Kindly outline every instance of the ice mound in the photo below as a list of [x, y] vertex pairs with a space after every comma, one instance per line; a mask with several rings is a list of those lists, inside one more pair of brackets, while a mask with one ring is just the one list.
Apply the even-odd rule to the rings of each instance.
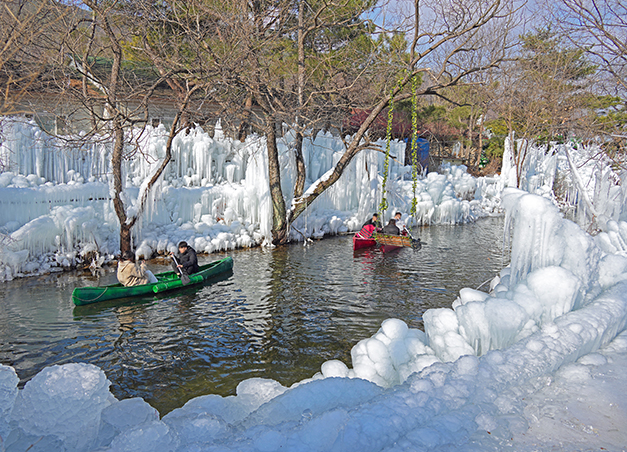
[[76, 363], [61, 366], [55, 365], [43, 370], [27, 383], [16, 399], [11, 415], [11, 424], [16, 427], [7, 440], [8, 450], [13, 450], [11, 444], [15, 440], [23, 444], [31, 441], [35, 443], [41, 437], [47, 438], [44, 443], [61, 441], [68, 450], [89, 451], [98, 433], [102, 410], [111, 404], [112, 397], [109, 391], [110, 384], [102, 370], [93, 365]]
[[110, 445], [112, 440], [125, 431], [133, 429], [143, 424], [149, 424], [159, 420], [159, 414], [157, 410], [152, 407], [141, 398], [132, 398], [119, 401], [114, 401], [102, 410], [98, 436], [94, 447]]
[[152, 421], [152, 422], [141, 424], [124, 431], [113, 439], [110, 446], [100, 450], [108, 452], [152, 452], [156, 451], [163, 452], [175, 452], [178, 448], [178, 442], [175, 435], [166, 424], [160, 421]]
[[10, 367], [0, 364], [0, 438], [6, 438], [10, 430], [9, 425], [9, 417], [14, 405], [15, 400], [18, 394], [18, 387], [19, 379], [14, 369]]

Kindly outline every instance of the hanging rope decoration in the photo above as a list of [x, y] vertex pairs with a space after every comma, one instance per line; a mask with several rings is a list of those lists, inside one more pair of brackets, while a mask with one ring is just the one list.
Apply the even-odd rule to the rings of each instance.
[[379, 212], [383, 213], [389, 208], [386, 196], [386, 188], [389, 170], [389, 162], [390, 148], [392, 133], [393, 111], [393, 94], [394, 90], [392, 90], [390, 95], [390, 99], [388, 112], [386, 136], [386, 150], [385, 155], [383, 176], [382, 187], [382, 198], [378, 208]]
[[418, 145], [417, 140], [418, 136], [417, 123], [417, 107], [418, 109], [417, 88], [418, 78], [415, 74], [412, 79], [411, 89], [412, 93], [412, 141], [411, 145], [412, 165], [412, 182], [413, 196], [410, 214], [416, 216], [417, 212], [417, 202], [416, 195], [418, 175]]
[[[382, 193], [382, 198], [378, 208], [379, 211], [382, 215], [389, 207], [386, 196], [386, 188], [389, 171], [389, 165], [390, 151], [392, 136], [393, 113], [394, 105], [393, 99], [394, 97], [394, 87], [390, 92], [390, 97], [387, 122], [386, 139], [386, 150], [385, 154], [383, 178], [381, 191]], [[401, 80], [399, 80], [398, 85], [401, 86]]]

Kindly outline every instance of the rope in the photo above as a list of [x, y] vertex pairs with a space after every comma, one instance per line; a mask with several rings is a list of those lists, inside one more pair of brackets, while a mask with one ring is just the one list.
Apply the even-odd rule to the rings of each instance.
[[390, 92], [390, 97], [387, 122], [386, 137], [386, 148], [384, 164], [384, 169], [382, 185], [382, 198], [378, 210], [383, 214], [389, 207], [386, 196], [386, 188], [389, 171], [390, 148], [391, 146], [392, 132], [393, 114], [394, 104], [393, 100], [394, 96], [394, 87]]
[[418, 136], [417, 123], [417, 107], [418, 109], [417, 101], [417, 84], [418, 80], [416, 75], [413, 76], [411, 85], [412, 95], [412, 142], [411, 146], [412, 164], [412, 182], [413, 196], [410, 215], [414, 215], [415, 223], [417, 223], [417, 202], [416, 195], [418, 175], [417, 134]]
[[97, 297], [93, 299], [81, 299], [81, 298], [77, 296], [72, 296], [82, 302], [94, 302], [101, 298], [108, 290], [109, 287], [105, 287], [104, 291]]

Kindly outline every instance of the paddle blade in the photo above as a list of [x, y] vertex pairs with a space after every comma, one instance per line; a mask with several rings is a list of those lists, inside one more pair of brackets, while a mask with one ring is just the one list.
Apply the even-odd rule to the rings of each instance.
[[189, 284], [190, 283], [190, 279], [188, 275], [183, 271], [180, 272], [181, 280], [182, 284], [185, 285]]

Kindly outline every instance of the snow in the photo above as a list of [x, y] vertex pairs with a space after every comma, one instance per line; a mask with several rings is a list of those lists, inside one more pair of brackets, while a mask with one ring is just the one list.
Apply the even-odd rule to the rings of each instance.
[[[603, 216], [597, 224], [604, 231], [593, 237], [560, 213], [552, 187], [562, 159], [558, 149], [531, 148], [529, 163], [522, 175], [524, 191], [511, 187], [513, 167], [505, 165], [503, 176], [479, 182], [469, 178], [462, 168], [451, 167], [420, 179], [420, 222], [460, 222], [472, 217], [474, 209], [491, 211], [498, 204], [507, 210], [506, 235], [511, 241], [511, 263], [492, 280], [487, 291], [464, 288], [450, 308], [430, 309], [423, 314], [424, 331], [410, 328], [400, 319], [387, 319], [372, 337], [355, 341], [349, 363], [333, 360], [322, 363], [320, 372], [288, 388], [273, 380], [254, 378], [239, 383], [235, 396], [202, 395], [160, 418], [154, 409], [141, 399], [116, 400], [103, 371], [89, 364], [68, 364], [46, 368], [18, 391], [15, 370], [0, 364], [0, 433], [4, 450], [127, 451], [372, 451], [599, 450], [625, 450], [627, 407], [625, 368], [627, 364], [627, 223], [623, 217], [624, 193], [606, 181], [611, 175], [601, 165], [588, 173], [597, 175], [595, 188], [576, 186], [565, 191], [589, 189]], [[178, 169], [164, 177], [162, 193], [146, 213], [137, 237], [139, 254], [168, 250], [181, 238], [203, 251], [242, 246], [267, 239], [269, 207], [261, 138], [241, 143], [212, 139], [195, 128], [193, 137], [181, 137]], [[116, 230], [107, 201], [87, 204], [88, 194], [29, 219], [18, 217], [20, 205], [2, 211], [3, 221], [12, 241], [1, 252], [8, 277], [28, 264], [30, 257], [54, 253], [56, 261], [75, 259], [97, 236], [100, 247], [108, 246], [107, 228]], [[329, 230], [354, 229], [377, 202], [378, 153], [362, 153], [337, 185], [312, 205], [300, 224], [309, 236]], [[42, 154], [20, 157], [22, 162], [0, 180], [7, 185], [0, 190], [66, 190], [70, 182], [47, 185], [40, 180], [55, 174], [58, 163], [48, 164], [53, 174], [18, 175], [27, 165], [37, 169]], [[315, 184], [341, 152], [337, 140], [324, 133], [307, 150], [309, 184]], [[395, 209], [408, 205], [411, 181], [402, 180], [403, 167], [393, 166], [389, 196]], [[143, 178], [150, 170], [139, 164], [129, 174], [128, 198], [136, 198]], [[281, 144], [287, 187], [293, 175], [288, 136]], [[211, 171], [200, 174], [196, 163], [210, 151], [216, 164]], [[72, 182], [88, 190], [96, 175], [71, 174]], [[151, 153], [161, 152], [156, 137], [144, 137]], [[27, 137], [37, 134], [24, 124], [14, 127]], [[597, 187], [606, 187], [612, 198], [604, 199]], [[579, 167], [581, 177], [589, 168]]]

